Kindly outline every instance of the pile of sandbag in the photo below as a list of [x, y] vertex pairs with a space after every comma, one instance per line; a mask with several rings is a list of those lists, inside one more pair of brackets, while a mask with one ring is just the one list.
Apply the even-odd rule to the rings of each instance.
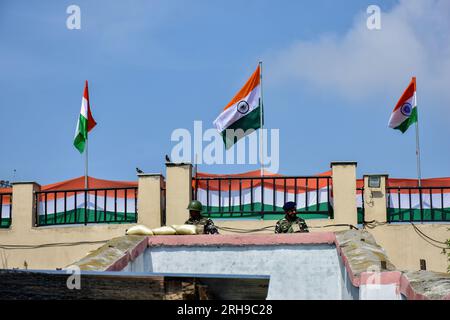
[[197, 227], [194, 225], [189, 225], [183, 224], [185, 225], [173, 225], [172, 228], [174, 228], [176, 232], [177, 235], [193, 235], [198, 234]]
[[126, 230], [126, 235], [154, 235], [153, 230], [143, 225], [136, 225]]
[[152, 230], [155, 236], [156, 235], [174, 235], [176, 234], [176, 230], [173, 227], [169, 226], [164, 226], [162, 227], [161, 227], [153, 229]]
[[126, 235], [143, 235], [147, 236], [156, 235], [193, 235], [198, 234], [196, 225], [177, 225], [165, 226], [153, 229], [151, 229], [143, 225], [137, 225], [132, 227], [126, 231]]

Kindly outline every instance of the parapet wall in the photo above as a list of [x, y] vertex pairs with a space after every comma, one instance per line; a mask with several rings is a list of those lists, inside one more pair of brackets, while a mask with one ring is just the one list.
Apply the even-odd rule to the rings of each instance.
[[[217, 275], [270, 275], [268, 299], [442, 299], [450, 297], [450, 280], [447, 274], [429, 273], [425, 283], [416, 273], [404, 273], [396, 269], [383, 250], [369, 233], [364, 231], [348, 231], [339, 233], [325, 232], [305, 234], [242, 236], [222, 235], [123, 237], [114, 240], [75, 264], [83, 270], [112, 271], [200, 275], [204, 274]], [[440, 290], [431, 292], [426, 286], [432, 282], [440, 284]]]
[[[112, 238], [124, 235], [126, 230], [135, 224], [101, 224], [46, 226], [35, 227], [34, 195], [41, 187], [35, 183], [29, 183], [15, 183], [13, 187], [12, 222], [10, 228], [4, 229], [0, 228], [0, 268], [12, 268], [55, 269], [81, 258], [100, 244]], [[386, 204], [386, 175], [379, 175], [381, 183], [377, 190], [368, 187], [368, 176], [364, 176], [364, 182], [358, 180], [358, 199], [364, 200], [365, 221], [375, 221], [375, 224], [358, 225], [359, 228], [366, 228], [384, 248], [399, 269], [415, 271], [421, 267], [421, 259], [425, 262], [427, 270], [446, 272], [448, 264], [446, 255], [442, 254], [442, 248], [424, 237], [419, 235], [415, 227], [407, 223], [387, 223]], [[138, 176], [137, 224], [142, 224], [152, 228], [158, 227], [165, 223], [170, 224], [183, 224], [187, 216], [186, 204], [192, 197], [192, 176], [190, 164], [167, 164], [167, 184], [161, 174], [142, 174]], [[331, 172], [333, 182], [333, 215], [326, 219], [312, 219], [307, 221], [312, 233], [324, 231], [334, 232], [348, 229], [350, 225], [357, 225], [356, 200], [356, 162], [334, 162]], [[256, 233], [273, 234], [276, 220], [264, 220], [255, 218], [238, 220], [234, 219], [216, 219], [215, 224], [224, 229], [220, 229], [221, 234], [231, 234], [233, 229], [249, 230], [267, 228]], [[450, 237], [449, 229], [450, 224], [441, 222], [437, 223], [417, 223], [417, 227], [426, 234], [442, 242]]]

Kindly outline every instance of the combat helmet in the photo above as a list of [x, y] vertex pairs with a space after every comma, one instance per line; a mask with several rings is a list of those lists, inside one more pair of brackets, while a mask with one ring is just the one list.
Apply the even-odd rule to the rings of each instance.
[[192, 200], [189, 204], [187, 208], [189, 210], [201, 212], [202, 210], [202, 205], [200, 201], [196, 200]]

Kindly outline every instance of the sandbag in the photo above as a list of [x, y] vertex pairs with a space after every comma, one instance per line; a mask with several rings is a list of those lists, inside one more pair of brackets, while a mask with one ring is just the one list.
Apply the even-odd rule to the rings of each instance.
[[151, 229], [143, 225], [137, 225], [130, 228], [126, 231], [126, 235], [152, 235], [154, 234]]
[[153, 234], [156, 235], [174, 235], [176, 234], [176, 230], [170, 226], [165, 226], [163, 227], [152, 229]]
[[172, 227], [176, 230], [176, 234], [179, 235], [193, 235], [197, 234], [197, 227], [194, 225], [188, 225], [184, 224], [186, 225], [172, 225]]

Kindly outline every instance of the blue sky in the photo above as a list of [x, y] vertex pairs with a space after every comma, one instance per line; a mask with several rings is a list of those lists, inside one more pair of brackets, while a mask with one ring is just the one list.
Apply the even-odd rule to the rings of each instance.
[[[253, 71], [261, 58], [264, 62], [265, 127], [280, 129], [280, 174], [307, 175], [328, 170], [330, 161], [353, 160], [358, 161], [358, 175], [369, 173], [387, 173], [395, 177], [416, 177], [415, 130], [410, 130], [404, 135], [387, 127], [390, 112], [413, 75], [417, 75], [423, 177], [450, 176], [450, 125], [450, 3], [444, 0], [376, 1], [349, 0], [345, 1], [320, 0], [314, 1], [213, 1], [201, 0], [179, 1], [0, 1], [0, 104], [1, 134], [0, 179], [12, 179], [16, 168], [16, 180], [32, 180], [44, 184], [84, 175], [84, 160], [72, 144], [85, 79], [89, 80], [91, 108], [98, 125], [90, 134], [90, 176], [114, 180], [136, 180], [135, 166], [147, 172], [164, 172], [164, 155], [169, 154], [175, 143], [170, 140], [172, 130], [179, 128], [193, 129], [193, 121], [200, 120], [208, 127]], [[366, 26], [366, 9], [371, 3], [381, 6], [381, 30], [369, 31]], [[258, 168], [250, 165], [202, 165], [198, 170], [219, 173], [241, 172]], [[66, 7], [76, 3], [81, 9], [81, 30], [68, 30]]]

